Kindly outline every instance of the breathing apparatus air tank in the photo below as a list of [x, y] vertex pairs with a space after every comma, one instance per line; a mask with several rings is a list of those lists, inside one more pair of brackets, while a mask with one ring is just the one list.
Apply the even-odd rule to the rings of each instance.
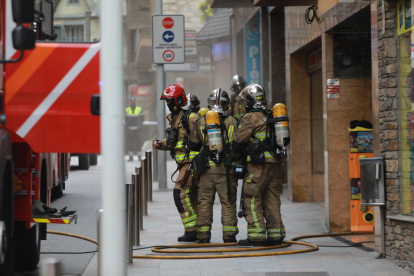
[[220, 159], [219, 155], [223, 150], [223, 139], [221, 130], [221, 126], [219, 114], [215, 111], [211, 110], [207, 112], [206, 117], [206, 128], [209, 145], [209, 148], [210, 152], [216, 156], [215, 161], [220, 163]]
[[283, 103], [278, 103], [273, 106], [273, 116], [275, 120], [274, 127], [275, 127], [276, 139], [277, 145], [282, 148], [284, 158], [285, 157], [287, 156], [286, 152], [286, 148], [290, 141], [289, 130], [289, 126], [286, 107]]

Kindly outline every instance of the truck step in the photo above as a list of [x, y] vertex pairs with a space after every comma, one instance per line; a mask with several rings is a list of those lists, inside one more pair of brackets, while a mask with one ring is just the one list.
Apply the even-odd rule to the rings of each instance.
[[38, 223], [43, 223], [62, 224], [69, 224], [73, 221], [75, 221], [75, 225], [77, 222], [77, 215], [71, 215], [69, 216], [57, 218], [50, 217], [48, 218], [31, 218], [31, 222]]

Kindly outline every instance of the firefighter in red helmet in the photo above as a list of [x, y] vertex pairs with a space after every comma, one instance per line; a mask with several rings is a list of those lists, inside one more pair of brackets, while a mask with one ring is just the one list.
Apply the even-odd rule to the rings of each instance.
[[168, 107], [171, 112], [167, 117], [170, 127], [166, 130], [167, 138], [163, 140], [157, 140], [153, 142], [154, 149], [165, 150], [170, 151], [171, 155], [177, 164], [177, 170], [179, 174], [177, 178], [173, 192], [174, 201], [183, 223], [185, 230], [184, 235], [178, 238], [178, 242], [193, 242], [197, 240], [196, 225], [197, 227], [197, 214], [198, 208], [196, 187], [192, 187], [192, 176], [189, 170], [190, 164], [193, 158], [199, 152], [190, 151], [188, 147], [188, 140], [195, 123], [198, 118], [197, 114], [192, 112], [184, 90], [181, 86], [174, 84], [167, 87], [159, 100], [165, 100]]

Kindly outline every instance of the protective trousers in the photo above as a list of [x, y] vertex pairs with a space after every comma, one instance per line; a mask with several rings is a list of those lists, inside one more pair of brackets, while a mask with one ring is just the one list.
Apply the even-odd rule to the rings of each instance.
[[[197, 218], [198, 208], [197, 199], [198, 195], [196, 189], [192, 189], [192, 175], [190, 175], [187, 180], [182, 186], [181, 183], [176, 183], [173, 191], [174, 201], [181, 218], [183, 224], [185, 229], [185, 232], [194, 231], [196, 230], [197, 222]], [[186, 163], [180, 170], [176, 182], [180, 182], [183, 178], [191, 163]]]
[[267, 233], [267, 240], [282, 240], [285, 236], [285, 229], [282, 220], [280, 210], [281, 203], [280, 196], [283, 191], [282, 180], [277, 178], [282, 176], [278, 174], [278, 168], [282, 165], [272, 162], [268, 163], [260, 164], [248, 164], [247, 169], [247, 173], [245, 177], [242, 195], [246, 212], [246, 220], [248, 223], [248, 239], [254, 241], [266, 241], [266, 231]]
[[213, 174], [205, 173], [200, 176], [199, 189], [199, 194], [198, 198], [199, 206], [198, 220], [197, 233], [198, 239], [207, 239], [211, 238], [211, 229], [213, 221], [213, 206], [215, 198], [215, 194], [217, 191], [222, 207], [221, 218], [223, 234], [223, 239], [233, 239], [238, 234], [236, 209], [237, 189], [237, 183], [235, 178], [231, 175], [231, 185], [232, 197], [227, 197], [227, 188], [226, 175], [222, 174]]

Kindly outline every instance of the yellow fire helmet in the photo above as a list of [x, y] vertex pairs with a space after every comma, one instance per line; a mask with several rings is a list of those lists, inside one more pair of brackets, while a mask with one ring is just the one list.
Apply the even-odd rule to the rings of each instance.
[[199, 117], [201, 117], [205, 115], [209, 110], [208, 108], [201, 108], [198, 112]]

